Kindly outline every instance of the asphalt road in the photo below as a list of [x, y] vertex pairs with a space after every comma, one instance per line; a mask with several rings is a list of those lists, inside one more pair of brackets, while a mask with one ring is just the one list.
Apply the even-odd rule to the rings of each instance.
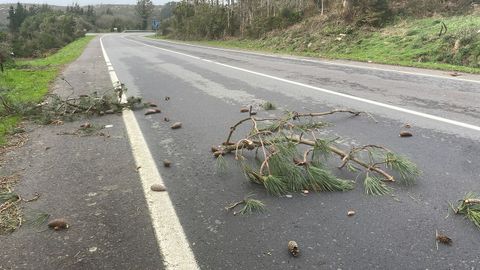
[[[478, 269], [480, 265], [480, 231], [464, 218], [448, 214], [449, 202], [454, 202], [470, 191], [480, 192], [480, 145], [480, 80], [478, 76], [450, 77], [449, 73], [341, 62], [337, 63], [284, 58], [177, 44], [145, 38], [138, 34], [105, 35], [103, 43], [119, 80], [127, 85], [130, 95], [138, 95], [161, 106], [162, 114], [146, 116], [136, 111], [137, 120], [166, 185], [176, 212], [199, 266], [203, 269]], [[411, 158], [424, 172], [417, 185], [408, 188], [396, 187], [395, 196], [371, 197], [364, 195], [360, 184], [356, 190], [344, 193], [292, 194], [293, 198], [268, 196], [261, 188], [246, 181], [233, 162], [227, 173], [217, 173], [209, 147], [223, 141], [230, 125], [243, 117], [239, 112], [240, 107], [269, 100], [280, 107], [276, 110], [321, 111], [339, 107], [365, 111], [374, 116], [378, 123], [367, 117], [353, 119], [341, 115], [329, 118], [334, 125], [328, 136], [341, 136], [348, 145], [375, 143], [384, 145]], [[267, 213], [243, 217], [226, 212], [223, 207], [253, 192], [267, 204]], [[435, 229], [453, 238], [453, 245], [435, 248]], [[286, 250], [288, 240], [298, 241], [302, 256], [293, 259]], [[406, 139], [397, 136], [405, 123], [411, 124], [414, 137]], [[171, 130], [163, 117], [183, 122], [183, 129]], [[172, 169], [160, 166], [165, 157], [173, 161]], [[347, 179], [356, 176], [338, 170], [339, 175]], [[346, 211], [353, 208], [358, 214], [347, 218]]]

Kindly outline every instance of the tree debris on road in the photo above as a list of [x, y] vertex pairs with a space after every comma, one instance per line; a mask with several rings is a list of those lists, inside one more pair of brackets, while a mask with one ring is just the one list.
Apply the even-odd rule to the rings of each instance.
[[441, 243], [447, 245], [451, 245], [453, 241], [451, 241], [453, 240], [444, 234], [438, 232], [438, 230], [436, 230], [437, 251], [438, 249], [438, 243]]
[[69, 227], [69, 225], [66, 220], [62, 218], [58, 218], [53, 220], [48, 223], [48, 227], [55, 230], [59, 230], [68, 229]]
[[229, 211], [235, 209], [235, 208], [240, 205], [244, 205], [243, 206], [238, 212], [234, 211], [233, 214], [236, 215], [238, 214], [245, 215], [251, 214], [255, 212], [263, 212], [265, 209], [265, 204], [262, 202], [258, 200], [250, 198], [254, 195], [248, 195], [241, 201], [240, 201], [233, 203], [227, 207], [225, 209]]
[[480, 228], [480, 196], [477, 194], [472, 192], [468, 192], [462, 200], [460, 200], [458, 205], [454, 210], [455, 214], [460, 214], [465, 216], [471, 221], [475, 224], [474, 225]]
[[155, 192], [161, 192], [166, 191], [166, 187], [162, 184], [154, 184], [151, 186], [151, 190]]
[[292, 256], [296, 257], [299, 255], [299, 251], [300, 253], [299, 247], [296, 241], [289, 241], [288, 244], [288, 250]]
[[164, 167], [168, 167], [167, 168], [171, 166], [171, 161], [167, 159], [164, 159], [163, 162]]
[[171, 129], [180, 129], [182, 126], [182, 122], [178, 122], [174, 123], [171, 127]]
[[[365, 177], [364, 183], [366, 194], [381, 195], [389, 193], [393, 190], [385, 184], [389, 182], [399, 182], [405, 185], [412, 185], [421, 172], [414, 163], [382, 146], [371, 144], [352, 148], [348, 150], [341, 149], [336, 143], [337, 139], [322, 138], [318, 131], [328, 126], [326, 122], [316, 121], [315, 118], [334, 114], [343, 113], [358, 116], [361, 112], [346, 110], [335, 110], [321, 113], [307, 113], [287, 112], [281, 116], [269, 118], [257, 118], [251, 115], [247, 118], [241, 120], [231, 127], [226, 141], [214, 152], [214, 156], [218, 159], [230, 153], [234, 154], [235, 158], [240, 164], [247, 178], [253, 182], [264, 186], [268, 193], [278, 196], [291, 192], [300, 192], [304, 190], [319, 191], [346, 191], [354, 188], [354, 182], [337, 178], [328, 168], [327, 159], [334, 154], [341, 159], [340, 169], [345, 167], [352, 172], [363, 173]], [[252, 126], [248, 133], [242, 136], [233, 142], [233, 137], [237, 127], [249, 122]], [[254, 151], [255, 155], [250, 155], [245, 151]], [[394, 172], [397, 177], [392, 176], [387, 170]], [[257, 158], [261, 162], [254, 162]]]
[[401, 137], [411, 137], [414, 135], [410, 132], [406, 131], [401, 131], [399, 135]]

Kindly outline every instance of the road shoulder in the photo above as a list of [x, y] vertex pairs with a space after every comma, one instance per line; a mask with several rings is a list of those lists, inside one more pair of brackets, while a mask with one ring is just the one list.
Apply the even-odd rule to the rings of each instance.
[[[0, 236], [0, 269], [131, 269], [140, 267], [144, 269], [162, 269], [162, 264], [141, 185], [121, 116], [117, 115], [110, 115], [86, 120], [97, 126], [112, 125], [91, 136], [59, 135], [77, 130], [81, 122], [73, 122], [58, 126], [35, 126], [28, 124], [26, 128], [30, 139], [27, 144], [6, 154], [6, 163], [2, 166], [8, 173], [18, 173], [21, 177], [14, 190], [22, 197], [30, 199], [35, 192], [40, 195], [38, 200], [23, 204], [23, 211], [26, 224], [41, 213], [47, 213], [52, 218], [65, 218], [70, 225], [70, 229], [63, 231], [46, 230], [46, 225], [40, 228], [24, 224], [20, 229], [8, 236]], [[64, 70], [61, 77], [53, 85], [54, 93], [67, 96], [72, 90], [66, 82], [72, 84], [75, 95], [112, 88], [98, 38], [88, 45], [82, 56]]]

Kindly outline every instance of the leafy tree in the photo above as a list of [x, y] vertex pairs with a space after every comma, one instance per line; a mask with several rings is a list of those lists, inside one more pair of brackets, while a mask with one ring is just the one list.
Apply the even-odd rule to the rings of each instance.
[[141, 28], [142, 30], [146, 30], [148, 25], [148, 20], [151, 16], [154, 7], [152, 1], [150, 0], [138, 0], [136, 6], [136, 12], [139, 17], [140, 17], [141, 21]]
[[28, 15], [28, 11], [21, 3], [17, 3], [16, 7], [10, 6], [9, 11], [8, 19], [9, 21], [9, 25], [8, 25], [10, 33], [17, 33], [21, 25]]
[[168, 19], [174, 15], [173, 12], [178, 3], [176, 2], [169, 2], [162, 6], [160, 13], [160, 20], [163, 20], [161, 21]]

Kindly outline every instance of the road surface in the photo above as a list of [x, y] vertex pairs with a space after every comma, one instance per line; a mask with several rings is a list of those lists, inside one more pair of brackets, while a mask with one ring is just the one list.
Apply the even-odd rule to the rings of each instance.
[[[480, 231], [464, 218], [448, 214], [450, 202], [454, 202], [470, 191], [480, 192], [480, 80], [478, 76], [450, 77], [448, 73], [362, 64], [281, 57], [178, 44], [146, 38], [139, 34], [115, 34], [103, 36], [102, 42], [111, 73], [127, 86], [129, 95], [140, 95], [146, 100], [158, 103], [163, 114], [144, 116], [142, 111], [135, 112], [135, 119], [125, 124], [137, 123], [141, 133], [128, 133], [144, 140], [144, 146], [150, 150], [143, 158], [152, 157], [168, 190], [168, 200], [159, 205], [146, 198], [153, 215], [169, 220], [152, 219], [159, 243], [159, 257], [164, 257], [166, 268], [175, 269], [175, 264], [206, 269], [478, 269], [480, 265], [479, 247]], [[229, 126], [243, 117], [238, 110], [243, 106], [270, 100], [280, 108], [274, 114], [283, 110], [302, 111], [323, 111], [339, 107], [369, 112], [378, 122], [367, 117], [355, 118], [336, 116], [329, 118], [335, 125], [327, 136], [342, 136], [347, 144], [382, 144], [411, 158], [423, 171], [423, 176], [414, 187], [395, 187], [395, 196], [371, 197], [364, 195], [360, 182], [354, 191], [344, 193], [292, 194], [293, 198], [268, 196], [262, 188], [247, 182], [233, 162], [226, 173], [217, 172], [209, 147], [223, 141]], [[264, 201], [268, 209], [267, 213], [248, 216], [234, 216], [223, 208], [251, 193]], [[453, 239], [453, 246], [435, 247], [435, 230], [443, 232]], [[298, 241], [302, 256], [293, 259], [286, 250], [288, 240]], [[414, 137], [406, 139], [397, 136], [405, 123], [411, 124]], [[164, 117], [183, 122], [183, 129], [171, 130]], [[163, 158], [173, 160], [171, 169], [161, 166]], [[347, 217], [346, 212], [350, 209], [357, 211], [355, 217]], [[158, 235], [162, 230], [176, 231], [172, 234]], [[338, 171], [339, 175], [346, 178], [356, 176]], [[136, 156], [138, 162], [143, 148]], [[172, 235], [181, 239], [171, 239]]]

